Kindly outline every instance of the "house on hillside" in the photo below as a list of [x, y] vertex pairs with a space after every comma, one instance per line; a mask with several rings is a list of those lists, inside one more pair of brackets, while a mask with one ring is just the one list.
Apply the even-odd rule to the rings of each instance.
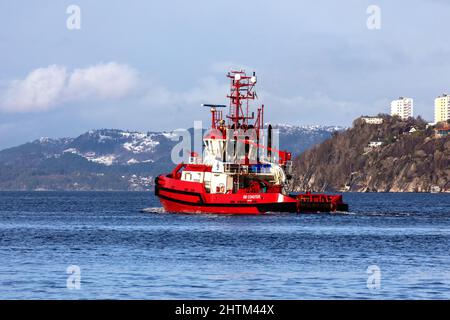
[[367, 124], [372, 124], [376, 125], [384, 123], [383, 122], [383, 118], [379, 117], [361, 117], [362, 121]]
[[441, 122], [436, 125], [434, 130], [435, 132], [435, 136], [438, 138], [447, 137], [445, 136], [450, 136], [450, 124], [445, 122]]
[[364, 148], [364, 152], [366, 153], [378, 148], [382, 146], [383, 142], [381, 141], [370, 141], [367, 146], [367, 147]]
[[369, 141], [368, 147], [372, 148], [376, 148], [380, 147], [383, 143], [384, 142], [378, 141], [371, 141], [370, 143]]

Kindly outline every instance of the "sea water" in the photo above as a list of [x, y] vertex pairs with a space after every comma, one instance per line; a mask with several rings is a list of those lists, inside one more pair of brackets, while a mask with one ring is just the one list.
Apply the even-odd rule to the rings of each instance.
[[337, 214], [270, 214], [259, 216], [170, 214], [165, 212], [152, 192], [0, 192], [0, 299], [450, 299], [450, 194], [378, 193], [344, 193], [344, 200], [350, 204], [350, 212]]

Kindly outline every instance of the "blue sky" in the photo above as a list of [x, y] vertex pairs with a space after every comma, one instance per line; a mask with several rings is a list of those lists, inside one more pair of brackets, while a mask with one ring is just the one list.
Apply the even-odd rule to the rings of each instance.
[[[389, 102], [401, 95], [415, 98], [415, 114], [432, 121], [434, 97], [450, 90], [450, 42], [447, 37], [450, 26], [450, 3], [443, 0], [379, 1], [350, 0], [342, 1], [323, 0], [309, 1], [235, 1], [154, 1], [150, 0], [112, 1], [32, 1], [4, 0], [0, 5], [0, 148], [12, 146], [43, 136], [57, 137], [77, 135], [94, 128], [118, 128], [134, 130], [168, 130], [192, 126], [194, 120], [208, 120], [208, 113], [199, 106], [206, 102], [226, 103], [227, 79], [223, 76], [232, 67], [243, 67], [258, 74], [258, 94], [267, 111], [266, 120], [294, 124], [350, 125], [353, 119], [362, 114], [375, 114], [388, 111]], [[81, 8], [81, 30], [70, 30], [66, 28], [67, 8], [72, 3]], [[366, 26], [368, 5], [377, 5], [381, 10], [381, 30], [369, 30]]]

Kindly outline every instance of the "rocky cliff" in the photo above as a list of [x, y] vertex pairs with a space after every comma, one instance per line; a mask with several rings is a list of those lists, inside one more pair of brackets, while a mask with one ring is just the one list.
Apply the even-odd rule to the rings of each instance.
[[353, 127], [345, 131], [334, 133], [331, 138], [303, 153], [294, 162], [294, 168], [292, 184], [292, 190], [329, 191], [386, 192], [415, 192], [450, 191], [450, 136], [436, 138], [434, 130], [427, 127], [425, 122], [420, 119], [410, 119], [405, 121], [385, 115], [379, 115], [383, 120], [383, 124], [370, 124], [365, 122], [363, 118], [359, 118], [354, 121]]

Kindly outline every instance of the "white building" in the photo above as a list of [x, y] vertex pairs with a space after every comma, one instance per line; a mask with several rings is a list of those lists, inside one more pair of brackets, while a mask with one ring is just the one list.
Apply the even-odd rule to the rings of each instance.
[[398, 116], [403, 120], [405, 120], [409, 118], [409, 117], [413, 117], [413, 100], [412, 98], [400, 97], [400, 98], [391, 102], [391, 116]]
[[382, 124], [383, 122], [383, 118], [377, 117], [363, 117], [362, 120], [367, 124], [376, 124], [374, 125]]
[[371, 148], [377, 148], [381, 146], [382, 146], [383, 142], [379, 141], [371, 141], [370, 143], [369, 141], [368, 147]]
[[440, 122], [444, 122], [450, 119], [450, 96], [446, 94], [443, 94], [443, 95], [436, 98], [435, 101], [435, 110], [434, 114], [435, 116], [435, 124], [439, 123]]
[[364, 153], [368, 153], [373, 151], [379, 148], [383, 145], [383, 142], [379, 141], [370, 141], [366, 147], [364, 147]]

